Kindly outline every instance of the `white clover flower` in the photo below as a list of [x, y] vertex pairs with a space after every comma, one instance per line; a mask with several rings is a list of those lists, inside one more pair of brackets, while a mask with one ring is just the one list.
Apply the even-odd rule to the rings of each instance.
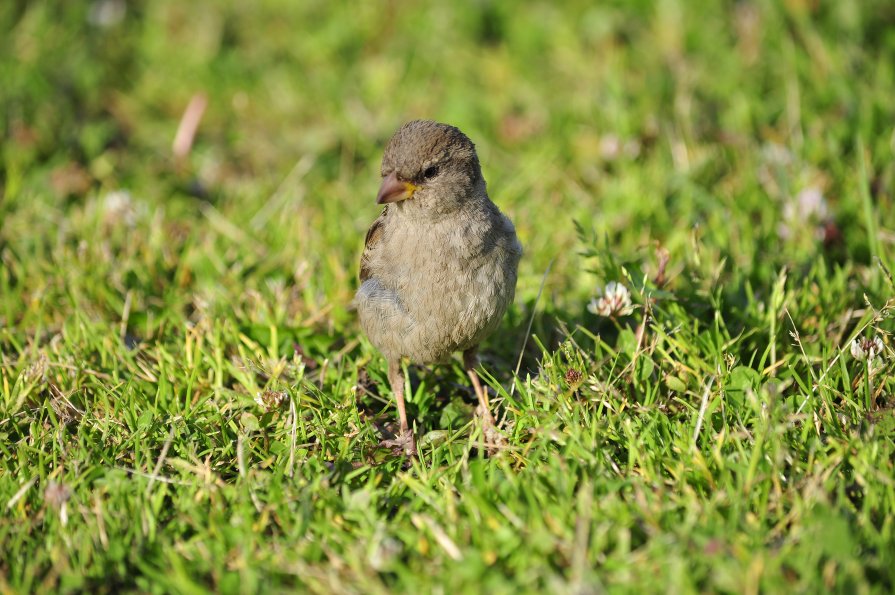
[[770, 143], [763, 146], [761, 150], [761, 154], [764, 160], [772, 165], [784, 167], [793, 163], [794, 159], [793, 155], [785, 146], [775, 143]]
[[866, 361], [871, 362], [883, 352], [884, 346], [879, 336], [872, 339], [858, 338], [854, 339], [850, 346], [851, 355], [858, 361]]
[[801, 217], [823, 219], [829, 216], [829, 208], [827, 202], [820, 189], [813, 186], [809, 186], [798, 193], [795, 199]]
[[257, 393], [254, 400], [259, 407], [266, 411], [274, 410], [280, 408], [288, 400], [288, 395], [286, 391], [281, 391], [265, 390], [265, 391]]
[[103, 198], [103, 203], [102, 208], [107, 223], [114, 224], [118, 224], [122, 223], [128, 227], [134, 227], [145, 206], [137, 202], [128, 190], [117, 190], [107, 193]]
[[601, 157], [607, 161], [612, 161], [621, 157], [636, 158], [640, 152], [640, 143], [634, 139], [624, 139], [614, 134], [609, 134], [602, 137], [599, 142], [599, 149]]
[[612, 317], [625, 316], [631, 314], [634, 309], [632, 304], [629, 290], [623, 284], [612, 281], [608, 283], [599, 298], [592, 298], [587, 308], [591, 313], [601, 316]]
[[102, 28], [110, 28], [122, 22], [127, 12], [127, 6], [124, 0], [96, 0], [90, 7], [87, 18], [88, 22], [92, 25]]
[[778, 226], [778, 235], [785, 240], [795, 235], [793, 231], [805, 226], [814, 226], [817, 231], [817, 235], [822, 235], [824, 229], [822, 223], [830, 218], [830, 210], [828, 204], [820, 189], [812, 185], [800, 191], [796, 196], [792, 197], [783, 205], [782, 216], [782, 221]]

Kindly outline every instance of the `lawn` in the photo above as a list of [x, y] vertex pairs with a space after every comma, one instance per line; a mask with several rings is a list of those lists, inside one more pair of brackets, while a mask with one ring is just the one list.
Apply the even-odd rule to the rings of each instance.
[[[891, 1], [827, 2], [804, 0], [547, 2], [473, 1], [463, 3], [114, 0], [83, 2], [6, 0], [0, 4], [0, 547], [0, 592], [314, 592], [318, 593], [893, 592], [895, 583], [895, 9]], [[410, 411], [421, 454], [411, 462], [379, 444], [396, 417], [383, 359], [362, 334], [351, 306], [365, 231], [378, 214], [379, 160], [390, 133], [412, 118], [430, 118], [460, 126], [476, 143], [492, 198], [514, 221], [524, 248], [515, 304], [482, 350], [482, 368], [507, 446], [488, 454], [460, 360], [432, 368], [408, 365]], [[610, 282], [630, 290], [631, 307], [606, 316], [604, 294]], [[200, 115], [195, 135], [175, 136], [190, 116]]]

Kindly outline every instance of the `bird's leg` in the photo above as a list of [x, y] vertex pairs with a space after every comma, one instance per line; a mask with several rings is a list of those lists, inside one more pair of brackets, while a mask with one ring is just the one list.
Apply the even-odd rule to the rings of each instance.
[[477, 373], [475, 370], [479, 363], [475, 347], [463, 352], [463, 360], [465, 369], [469, 377], [482, 410], [483, 424], [483, 429], [486, 435], [492, 431], [495, 425], [495, 420], [491, 412], [487, 393], [483, 388]]
[[404, 398], [404, 377], [401, 368], [400, 359], [394, 360], [388, 362], [388, 378], [397, 403], [400, 427], [400, 432], [396, 439], [386, 443], [390, 446], [398, 446], [403, 447], [405, 454], [410, 455], [416, 454], [416, 450], [414, 438], [408, 423]]
[[407, 433], [409, 429], [404, 399], [404, 381], [400, 361], [390, 361], [388, 364], [388, 378], [395, 397], [396, 398], [400, 424], [400, 430], [402, 434]]

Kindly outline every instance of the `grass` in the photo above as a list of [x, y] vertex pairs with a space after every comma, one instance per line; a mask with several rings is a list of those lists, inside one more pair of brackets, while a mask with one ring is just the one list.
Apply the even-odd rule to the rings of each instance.
[[[895, 350], [895, 210], [893, 206], [895, 94], [895, 15], [889, 2], [817, 3], [807, 1], [532, 3], [524, 8], [500, 0], [451, 5], [260, 2], [127, 3], [6, 2], [0, 7], [3, 150], [0, 171], [0, 591], [310, 592], [891, 592], [895, 587]], [[411, 369], [411, 412], [423, 452], [411, 465], [378, 446], [381, 426], [395, 419], [382, 359], [361, 334], [350, 306], [363, 234], [373, 218], [382, 145], [397, 125], [417, 116], [455, 123], [477, 142], [492, 197], [515, 222], [525, 249], [515, 305], [484, 350], [483, 366], [509, 445], [502, 453], [485, 456], [461, 365]], [[176, 159], [170, 147], [186, 104], [199, 93], [209, 102], [190, 154]], [[587, 305], [610, 280], [630, 288], [635, 309], [627, 316], [597, 317]], [[868, 364], [851, 356], [852, 339], [879, 337], [885, 349]]]

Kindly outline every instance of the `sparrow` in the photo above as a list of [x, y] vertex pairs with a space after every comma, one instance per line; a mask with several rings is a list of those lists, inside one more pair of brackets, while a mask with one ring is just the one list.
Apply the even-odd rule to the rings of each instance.
[[456, 127], [431, 121], [415, 120], [402, 125], [388, 142], [381, 163], [381, 185], [375, 202], [385, 206], [367, 233], [360, 264], [360, 285], [354, 300], [363, 332], [387, 360], [389, 384], [397, 404], [400, 431], [395, 440], [383, 442], [390, 447], [402, 447], [409, 456], [416, 452], [414, 438], [406, 414], [402, 357], [418, 364], [444, 363], [456, 352], [462, 352], [463, 364], [479, 403], [485, 437], [494, 432], [495, 421], [477, 372], [479, 344], [498, 327], [509, 304], [513, 301], [522, 248], [512, 223], [489, 198], [474, 143]]

